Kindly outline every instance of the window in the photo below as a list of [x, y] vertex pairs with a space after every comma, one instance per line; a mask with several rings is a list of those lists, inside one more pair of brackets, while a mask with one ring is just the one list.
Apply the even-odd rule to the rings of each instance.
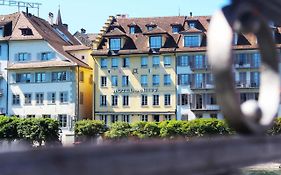
[[124, 95], [123, 98], [123, 106], [129, 106], [129, 96], [128, 95]]
[[58, 117], [60, 125], [60, 127], [64, 128], [67, 127], [67, 115], [63, 114], [64, 115], [59, 115]]
[[60, 103], [67, 103], [68, 101], [68, 92], [61, 92], [60, 95]]
[[166, 67], [170, 67], [171, 65], [171, 56], [164, 56], [164, 66]]
[[142, 115], [141, 117], [141, 121], [146, 122], [148, 122], [148, 115]]
[[203, 88], [203, 74], [195, 74], [195, 84], [196, 88]]
[[107, 85], [107, 77], [103, 76], [101, 78], [101, 87], [106, 87]]
[[42, 105], [44, 102], [44, 94], [42, 93], [36, 93], [35, 97], [36, 95], [36, 104]]
[[186, 85], [191, 85], [191, 83], [190, 79], [191, 81], [190, 76], [192, 75], [188, 74], [179, 74], [178, 77], [178, 83], [179, 85], [183, 85], [188, 86]]
[[130, 59], [128, 58], [124, 58], [123, 61], [123, 67], [130, 67]]
[[111, 115], [111, 123], [113, 123], [118, 122], [118, 115]]
[[48, 102], [48, 104], [55, 104], [56, 102], [56, 93], [55, 92], [51, 92], [47, 94]]
[[31, 81], [31, 74], [29, 73], [22, 73], [20, 74], [16, 74], [16, 83], [30, 83]]
[[112, 68], [118, 68], [119, 64], [119, 59], [117, 58], [112, 58], [111, 62], [112, 66]]
[[253, 61], [253, 67], [255, 68], [259, 68], [261, 63], [261, 58], [260, 53], [254, 53], [252, 59], [253, 59], [252, 63]]
[[13, 95], [12, 98], [12, 104], [15, 105], [20, 105], [20, 95]]
[[101, 95], [100, 98], [100, 106], [105, 106], [103, 107], [107, 106], [107, 96], [105, 95]]
[[33, 35], [33, 33], [31, 29], [29, 28], [20, 28], [22, 35], [25, 36]]
[[184, 47], [199, 47], [200, 45], [200, 36], [198, 35], [190, 35], [188, 36], [184, 36]]
[[50, 120], [51, 116], [52, 115], [46, 114], [45, 114], [41, 116], [43, 117], [42, 118], [46, 119], [49, 118]]
[[25, 105], [31, 105], [32, 99], [32, 94], [24, 94], [25, 100], [24, 101]]
[[113, 87], [117, 87], [118, 85], [118, 76], [111, 76], [111, 82]]
[[259, 87], [260, 83], [260, 73], [258, 72], [251, 72], [251, 76], [250, 74], [251, 78], [251, 87]]
[[159, 86], [160, 82], [160, 76], [158, 75], [153, 75], [153, 86]]
[[196, 26], [195, 22], [190, 22], [189, 25], [190, 28], [195, 28]]
[[187, 67], [191, 65], [191, 62], [190, 64], [191, 58], [189, 56], [185, 55], [183, 56], [179, 56], [177, 61], [177, 65], [181, 67]]
[[0, 57], [2, 54], [2, 46], [0, 44]]
[[30, 54], [28, 53], [18, 53], [18, 56], [17, 61], [26, 61], [30, 60]]
[[160, 36], [150, 36], [150, 43], [149, 41], [150, 45], [150, 48], [155, 49], [160, 49], [162, 46], [162, 37]]
[[32, 118], [35, 118], [35, 115], [28, 115], [25, 117], [30, 119]]
[[141, 66], [142, 68], [146, 68], [148, 65], [148, 58], [146, 57], [142, 57], [141, 60]]
[[107, 115], [101, 115], [100, 117], [100, 121], [103, 121], [106, 125], [107, 123]]
[[56, 82], [65, 81], [67, 80], [67, 72], [52, 72], [52, 82]]
[[46, 61], [50, 60], [54, 58], [54, 53], [50, 52], [43, 52], [45, 53], [41, 53], [41, 59], [42, 61]]
[[100, 60], [100, 64], [101, 68], [107, 68], [107, 59], [105, 58], [101, 58]]
[[129, 76], [122, 76], [122, 86], [125, 87], [129, 86]]
[[172, 26], [172, 32], [175, 33], [179, 33], [179, 26]]
[[84, 82], [84, 72], [82, 71], [80, 71], [80, 77], [79, 75], [80, 81], [80, 82]]
[[135, 34], [135, 26], [132, 26], [128, 29], [130, 30], [130, 34]]
[[128, 68], [130, 66], [130, 62], [129, 58], [123, 58], [123, 66], [124, 68]]
[[37, 83], [46, 82], [46, 73], [36, 73], [35, 76], [35, 82]]
[[80, 92], [80, 105], [83, 105], [84, 103], [84, 93], [82, 92]]
[[146, 75], [141, 75], [141, 86], [148, 86], [148, 76]]
[[141, 105], [143, 106], [147, 106], [148, 104], [148, 96], [146, 95], [142, 95], [141, 98]]
[[151, 31], [156, 27], [153, 25], [149, 25], [148, 27], [147, 25], [147, 30], [150, 31]]
[[130, 115], [122, 115], [122, 121], [125, 122], [130, 123]]
[[154, 106], [158, 106], [159, 104], [159, 95], [153, 95], [153, 104]]
[[153, 56], [152, 59], [153, 63], [153, 67], [159, 67], [160, 65], [160, 60], [159, 56]]
[[4, 28], [2, 27], [0, 27], [0, 37], [4, 37]]
[[112, 95], [112, 106], [118, 106], [118, 96], [116, 95]]
[[185, 106], [189, 104], [189, 97], [188, 99], [189, 95], [187, 94], [181, 94], [180, 97], [181, 101], [180, 105], [181, 105]]
[[171, 85], [171, 75], [169, 74], [165, 74], [164, 77], [164, 85], [169, 86], [167, 85]]
[[89, 78], [89, 84], [93, 84], [93, 80], [94, 82], [93, 78], [93, 74], [91, 74]]
[[204, 67], [204, 56], [202, 55], [196, 55], [195, 58], [195, 65], [194, 65], [196, 69], [203, 69]]
[[172, 116], [170, 115], [164, 115], [165, 120], [167, 121], [171, 121], [172, 120]]
[[111, 38], [109, 42], [109, 49], [115, 51], [119, 51], [121, 48], [121, 39], [119, 38]]
[[165, 94], [164, 97], [164, 105], [167, 106], [171, 105], [171, 95], [169, 94]]

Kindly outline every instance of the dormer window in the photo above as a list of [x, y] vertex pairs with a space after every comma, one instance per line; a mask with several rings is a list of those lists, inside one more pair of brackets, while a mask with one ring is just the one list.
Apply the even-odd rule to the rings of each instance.
[[4, 37], [4, 28], [2, 27], [0, 27], [0, 37]]
[[189, 25], [190, 28], [195, 28], [196, 26], [195, 22], [190, 22]]
[[121, 48], [121, 38], [111, 38], [109, 41], [109, 49], [115, 51], [119, 51]]
[[20, 28], [21, 31], [23, 36], [28, 36], [33, 35], [33, 33], [31, 29], [29, 28]]
[[200, 35], [188, 35], [184, 36], [184, 47], [199, 47], [201, 44]]
[[162, 37], [160, 36], [150, 36], [150, 41], [149, 39], [150, 47], [150, 48], [157, 49], [161, 48], [162, 46]]
[[179, 26], [172, 26], [172, 32], [175, 33], [179, 33]]
[[152, 31], [154, 28], [154, 26], [147, 26], [147, 30], [150, 31]]
[[130, 28], [129, 26], [130, 32], [130, 34], [135, 34], [135, 26], [131, 26]]

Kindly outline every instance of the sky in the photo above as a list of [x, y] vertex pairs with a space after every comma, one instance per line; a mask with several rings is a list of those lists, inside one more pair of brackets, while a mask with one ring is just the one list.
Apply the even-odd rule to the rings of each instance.
[[[86, 29], [88, 33], [98, 33], [108, 18], [110, 16], [114, 16], [117, 14], [126, 14], [130, 17], [146, 17], [169, 16], [188, 15], [192, 12], [193, 16], [208, 15], [213, 14], [216, 10], [229, 3], [229, 0], [79, 0], [17, 0], [20, 1], [35, 2], [42, 3], [42, 6], [40, 8], [40, 18], [48, 19], [49, 12], [52, 12], [56, 18], [58, 10], [60, 6], [62, 17], [63, 22], [68, 24], [71, 32], [73, 33], [80, 30], [82, 28]], [[0, 6], [0, 15], [12, 13], [19, 11], [17, 7]], [[33, 9], [29, 9], [29, 12], [33, 14], [37, 14], [37, 10]], [[25, 11], [25, 7], [20, 10]]]

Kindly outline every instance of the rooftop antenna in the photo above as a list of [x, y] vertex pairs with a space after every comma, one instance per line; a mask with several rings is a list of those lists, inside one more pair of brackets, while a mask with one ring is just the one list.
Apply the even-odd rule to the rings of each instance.
[[0, 0], [0, 5], [4, 6], [17, 7], [18, 7], [18, 12], [20, 12], [20, 9], [23, 8], [30, 8], [37, 9], [37, 15], [39, 18], [40, 6], [42, 5], [41, 3], [33, 2], [25, 2], [21, 1], [9, 0]]
[[179, 6], [178, 11], [180, 17], [181, 15], [181, 10]]

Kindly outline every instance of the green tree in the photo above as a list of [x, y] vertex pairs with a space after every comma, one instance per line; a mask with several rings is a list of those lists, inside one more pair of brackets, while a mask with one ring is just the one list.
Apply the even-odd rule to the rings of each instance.
[[75, 127], [75, 134], [78, 138], [79, 141], [85, 141], [90, 140], [97, 137], [98, 136], [104, 134], [107, 130], [107, 128], [104, 122], [100, 121], [90, 120], [83, 120], [76, 122]]
[[137, 122], [131, 125], [132, 129], [131, 128], [132, 134], [133, 136], [137, 136], [139, 138], [143, 139], [150, 138], [154, 138], [159, 137], [160, 131], [160, 127], [159, 129], [158, 123], [152, 122]]
[[128, 138], [130, 136], [131, 128], [130, 124], [129, 124], [125, 122], [115, 122], [117, 123], [113, 123], [110, 127], [110, 130], [105, 133], [106, 138], [113, 139], [117, 140], [120, 139]]

